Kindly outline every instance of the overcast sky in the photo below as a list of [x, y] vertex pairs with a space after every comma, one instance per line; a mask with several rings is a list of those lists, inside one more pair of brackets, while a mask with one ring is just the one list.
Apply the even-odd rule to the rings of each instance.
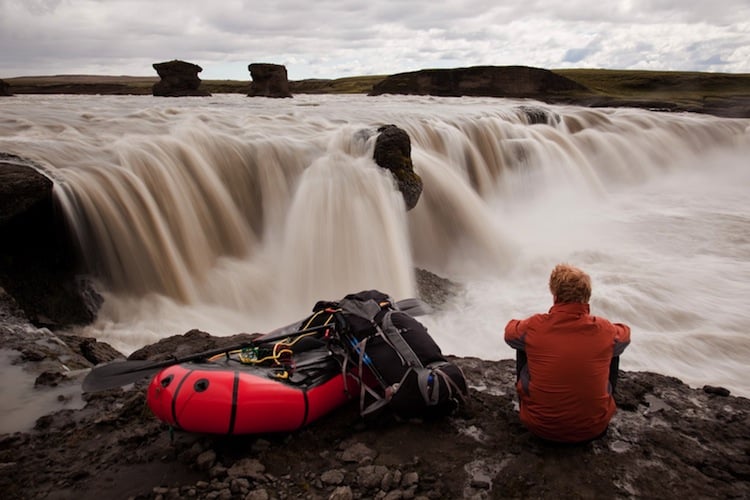
[[750, 0], [269, 0], [0, 0], [0, 78], [28, 75], [89, 74], [156, 76], [151, 64], [178, 58], [202, 66], [201, 78], [249, 80], [248, 63], [267, 62], [286, 65], [290, 79], [331, 78], [358, 75], [389, 74], [420, 69], [489, 65], [526, 65], [550, 69], [576, 67], [627, 69], [681, 70], [750, 73]]

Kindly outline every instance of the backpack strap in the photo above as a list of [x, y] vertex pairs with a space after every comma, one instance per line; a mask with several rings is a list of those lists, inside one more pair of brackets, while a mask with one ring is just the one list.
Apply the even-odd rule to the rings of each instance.
[[[381, 394], [360, 381], [360, 415], [364, 416], [375, 412], [389, 403], [391, 394], [396, 389], [392, 386], [387, 386], [375, 367], [370, 363], [368, 366], [369, 371], [377, 378], [383, 391], [382, 396]], [[358, 342], [357, 350], [360, 354], [359, 359], [358, 368], [360, 376], [364, 373], [363, 363], [366, 358], [365, 350], [368, 338], [366, 338]], [[368, 394], [374, 401], [365, 407], [365, 401]]]
[[[389, 386], [375, 366], [366, 351], [368, 337], [359, 339], [352, 334], [344, 317], [344, 313], [357, 315], [368, 320], [377, 327], [374, 317], [381, 311], [381, 306], [374, 300], [364, 301], [343, 299], [338, 309], [331, 309], [333, 320], [344, 351], [342, 365], [342, 373], [351, 375], [348, 369], [349, 362], [357, 366], [357, 377], [360, 388], [360, 414], [364, 416], [374, 412], [388, 404], [393, 388]], [[362, 380], [366, 370], [377, 380], [382, 394], [369, 386]], [[366, 404], [368, 396], [373, 399], [372, 403]]]
[[[459, 399], [461, 403], [466, 403], [466, 394], [464, 390], [441, 368], [445, 366], [452, 365], [459, 373], [461, 378], [464, 379], [463, 371], [457, 365], [453, 365], [447, 361], [437, 361], [439, 362], [430, 363], [427, 367], [431, 369], [438, 376], [437, 378], [445, 383], [447, 387], [449, 399], [455, 397]], [[437, 394], [438, 390], [433, 392]]]
[[389, 310], [385, 314], [382, 321], [382, 326], [381, 330], [384, 336], [399, 354], [409, 367], [424, 367], [421, 361], [411, 347], [406, 341], [403, 336], [400, 329], [395, 326], [391, 318], [393, 311]]

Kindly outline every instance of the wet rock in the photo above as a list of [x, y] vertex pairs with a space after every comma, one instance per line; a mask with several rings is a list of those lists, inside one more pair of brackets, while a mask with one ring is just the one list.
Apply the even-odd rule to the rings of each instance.
[[416, 472], [409, 472], [404, 474], [400, 485], [404, 488], [409, 488], [418, 484], [419, 480], [419, 474]]
[[376, 452], [360, 442], [356, 442], [342, 451], [340, 459], [344, 462], [362, 464], [360, 463], [370, 462], [377, 456], [377, 452]]
[[256, 459], [251, 459], [247, 458], [239, 461], [230, 467], [227, 471], [228, 476], [232, 478], [243, 477], [252, 479], [256, 481], [264, 481], [265, 479], [264, 473], [265, 467], [261, 462]]
[[345, 471], [338, 469], [334, 469], [323, 472], [320, 477], [321, 481], [326, 484], [331, 485], [340, 485], [344, 481], [345, 475]]
[[702, 390], [707, 393], [723, 397], [727, 397], [730, 395], [730, 391], [724, 387], [720, 387], [705, 385]]
[[430, 305], [438, 308], [463, 290], [461, 285], [444, 278], [424, 269], [415, 268], [417, 287], [419, 292], [418, 294], [420, 298]]
[[265, 439], [259, 438], [252, 444], [251, 449], [253, 452], [258, 453], [262, 452], [268, 449], [271, 445], [269, 441]]
[[[49, 400], [56, 394], [61, 407], [73, 397], [80, 394], [80, 382], [92, 364], [83, 354], [80, 348], [82, 337], [75, 337], [77, 341], [68, 344], [64, 339], [66, 335], [58, 335], [46, 328], [37, 328], [24, 317], [15, 312], [8, 313], [4, 308], [8, 306], [15, 307], [15, 303], [0, 287], [0, 345], [10, 364], [17, 367], [18, 374], [11, 377], [15, 387], [27, 387], [39, 389], [38, 400]], [[34, 419], [41, 415], [30, 412]], [[100, 343], [115, 352], [110, 346]]]
[[422, 180], [414, 170], [411, 158], [411, 145], [408, 133], [394, 124], [379, 127], [373, 155], [375, 162], [381, 167], [390, 171], [396, 180], [405, 202], [408, 211], [415, 207], [422, 192], [423, 186]]
[[239, 345], [256, 338], [261, 334], [248, 334], [244, 333], [226, 337], [215, 337], [206, 332], [195, 329], [180, 335], [176, 335], [164, 338], [156, 343], [144, 347], [133, 352], [128, 358], [132, 360], [143, 360], [147, 359], [160, 361], [172, 358], [178, 358], [195, 353]]
[[350, 486], [342, 486], [336, 488], [331, 494], [328, 498], [331, 500], [352, 500], [354, 497], [352, 490]]
[[230, 485], [230, 489], [234, 494], [243, 493], [247, 493], [249, 490], [251, 484], [249, 480], [245, 478], [236, 478], [231, 480]]
[[373, 488], [380, 487], [388, 470], [387, 468], [381, 465], [368, 465], [357, 468], [357, 482], [360, 486], [371, 489]]
[[209, 92], [200, 89], [201, 81], [197, 74], [202, 72], [202, 68], [195, 64], [179, 60], [172, 60], [166, 62], [154, 63], [153, 67], [157, 72], [161, 80], [153, 85], [152, 92], [153, 96], [168, 97], [201, 96], [210, 96]]
[[525, 105], [518, 108], [519, 113], [526, 123], [530, 125], [540, 124], [551, 125], [557, 125], [561, 122], [561, 118], [559, 114], [555, 113], [548, 109], [538, 106], [531, 106]]
[[39, 326], [62, 327], [77, 324], [87, 324], [93, 321], [103, 300], [94, 288], [92, 283], [83, 275], [61, 211], [53, 196], [53, 181], [46, 175], [42, 166], [31, 161], [14, 155], [0, 153], [0, 284], [33, 323]]
[[80, 353], [83, 357], [93, 365], [108, 362], [117, 359], [122, 359], [123, 355], [108, 344], [104, 342], [100, 342], [93, 338], [74, 335], [58, 334], [58, 337], [75, 351]]
[[245, 500], [268, 500], [271, 498], [267, 490], [263, 488], [259, 488], [251, 491], [245, 496]]
[[253, 97], [287, 98], [292, 97], [290, 90], [286, 67], [282, 65], [266, 63], [252, 63], [248, 67], [252, 80], [248, 96]]
[[228, 468], [221, 464], [217, 464], [209, 470], [209, 477], [213, 480], [212, 485], [216, 486], [218, 483], [218, 479], [226, 476], [228, 472]]
[[0, 225], [5, 225], [19, 215], [33, 211], [35, 207], [51, 203], [53, 183], [51, 179], [39, 171], [42, 167], [20, 157], [8, 154], [0, 154], [0, 173], [2, 182], [0, 184]]
[[211, 450], [207, 450], [199, 455], [196, 459], [196, 464], [199, 469], [204, 470], [210, 470], [214, 465], [216, 461], [216, 455], [215, 451]]
[[394, 485], [394, 473], [390, 470], [386, 470], [386, 471], [381, 480], [380, 489], [386, 492], [390, 491]]
[[59, 372], [45, 371], [35, 379], [34, 387], [45, 386], [50, 386], [55, 387], [64, 378], [63, 374]]

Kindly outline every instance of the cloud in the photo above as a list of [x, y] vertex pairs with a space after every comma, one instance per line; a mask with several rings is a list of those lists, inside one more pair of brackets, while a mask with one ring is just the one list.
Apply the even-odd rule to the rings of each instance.
[[448, 67], [484, 64], [522, 64], [546, 68], [585, 67], [750, 72], [750, 4], [745, 0], [722, 0], [720, 8], [704, 0], [621, 0], [615, 3], [598, 0], [530, 0], [499, 5], [495, 0], [455, 0], [437, 3], [430, 0], [361, 2], [353, 0], [277, 0], [271, 3], [254, 0], [228, 0], [215, 3], [191, 0], [0, 0], [0, 43], [4, 47], [0, 77], [40, 74], [81, 73], [155, 75], [151, 63], [178, 58], [203, 66], [202, 78], [249, 79], [247, 64], [260, 61], [286, 64], [290, 78], [332, 78], [361, 74], [389, 74], [431, 67]]

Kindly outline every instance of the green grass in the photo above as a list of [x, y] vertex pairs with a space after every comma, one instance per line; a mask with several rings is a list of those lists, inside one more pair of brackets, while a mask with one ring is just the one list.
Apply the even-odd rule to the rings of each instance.
[[670, 99], [674, 100], [695, 101], [707, 98], [726, 97], [750, 97], [750, 74], [707, 73], [697, 72], [617, 70], [591, 69], [557, 69], [552, 71], [584, 85], [594, 91], [607, 96], [621, 98]]
[[387, 77], [387, 75], [374, 75], [372, 76], [366, 76], [346, 77], [337, 79], [323, 80], [314, 79], [289, 82], [293, 93], [324, 93], [347, 94], [354, 94], [369, 93], [374, 85]]
[[200, 89], [207, 91], [213, 94], [220, 93], [236, 93], [247, 94], [249, 91], [250, 81], [224, 80], [202, 80]]

